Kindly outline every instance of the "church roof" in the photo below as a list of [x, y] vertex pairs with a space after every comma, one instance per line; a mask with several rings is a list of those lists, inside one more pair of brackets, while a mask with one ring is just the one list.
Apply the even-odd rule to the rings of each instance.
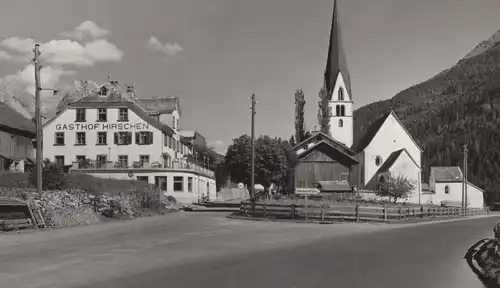
[[355, 145], [354, 149], [356, 152], [360, 152], [364, 150], [370, 143], [377, 133], [385, 121], [389, 116], [392, 112], [392, 111], [387, 113], [373, 122], [367, 129], [365, 133], [361, 138], [359, 142]]
[[332, 96], [333, 91], [339, 71], [342, 75], [348, 93], [352, 100], [352, 95], [350, 79], [350, 75], [347, 64], [346, 55], [344, 51], [338, 8], [338, 4], [339, 0], [334, 0], [333, 14], [331, 27], [330, 38], [325, 74], [325, 86], [328, 97]]
[[403, 149], [405, 148], [392, 152], [385, 162], [382, 165], [379, 169], [377, 173], [388, 172], [389, 170], [400, 156], [403, 152], [406, 153], [412, 162], [420, 169], [422, 168], [416, 163], [416, 162], [406, 149]]

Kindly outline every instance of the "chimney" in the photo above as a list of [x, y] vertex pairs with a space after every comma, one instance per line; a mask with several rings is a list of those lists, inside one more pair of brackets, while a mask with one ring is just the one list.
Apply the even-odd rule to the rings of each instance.
[[126, 85], [126, 92], [129, 93], [134, 93], [134, 86], [132, 85]]

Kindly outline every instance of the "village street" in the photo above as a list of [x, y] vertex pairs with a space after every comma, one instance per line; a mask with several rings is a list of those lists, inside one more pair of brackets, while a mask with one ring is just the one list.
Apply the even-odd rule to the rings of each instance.
[[47, 287], [108, 287], [329, 287], [403, 287], [407, 288], [418, 287], [481, 287], [462, 258], [467, 248], [481, 238], [491, 236], [493, 227], [500, 219], [496, 217], [408, 226], [396, 225], [344, 224], [324, 225], [260, 222], [225, 219], [224, 213], [190, 213], [184, 212], [160, 217], [155, 217], [83, 227], [16, 234], [0, 234], [0, 286], [12, 288]]

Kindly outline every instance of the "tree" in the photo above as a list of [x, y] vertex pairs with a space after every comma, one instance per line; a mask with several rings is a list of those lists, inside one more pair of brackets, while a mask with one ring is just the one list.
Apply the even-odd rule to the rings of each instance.
[[320, 131], [326, 134], [326, 135], [330, 135], [330, 118], [329, 99], [327, 93], [323, 87], [319, 92], [319, 96], [320, 100], [318, 102], [318, 112], [317, 116], [318, 120], [318, 123], [320, 127]]
[[377, 193], [379, 196], [388, 197], [395, 203], [399, 200], [397, 199], [408, 198], [409, 194], [415, 189], [415, 182], [400, 174], [396, 177], [391, 176], [384, 180], [385, 183], [380, 186]]
[[[291, 147], [287, 142], [277, 138], [272, 138], [268, 136], [261, 136], [255, 142], [255, 183], [262, 184], [267, 191], [271, 184], [275, 184], [279, 186], [283, 187], [285, 183], [289, 183], [288, 176], [290, 173], [289, 159], [293, 159], [290, 153], [294, 153]], [[225, 158], [225, 164], [226, 168], [231, 174], [231, 178], [237, 182], [245, 183], [249, 187], [251, 187], [251, 138], [246, 134], [232, 140], [234, 141], [228, 148]]]
[[293, 135], [291, 136], [290, 137], [290, 138], [288, 142], [289, 142], [289, 143], [292, 147], [296, 145], [295, 139]]
[[302, 90], [300, 89], [295, 92], [295, 139], [296, 143], [299, 143], [305, 140], [306, 133], [305, 124], [304, 111], [305, 105], [306, 103], [304, 94]]

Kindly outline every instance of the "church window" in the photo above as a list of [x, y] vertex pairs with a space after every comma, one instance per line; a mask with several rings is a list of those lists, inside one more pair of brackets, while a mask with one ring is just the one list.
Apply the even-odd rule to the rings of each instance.
[[375, 160], [375, 164], [376, 166], [380, 166], [382, 163], [382, 158], [380, 156], [376, 156]]
[[445, 187], [445, 194], [449, 194], [449, 187], [447, 184]]
[[341, 109], [339, 105], [336, 105], [336, 116], [341, 116], [341, 112], [340, 114], [341, 110], [340, 112]]
[[343, 120], [341, 119], [339, 119], [338, 125], [339, 127], [343, 127]]
[[338, 93], [338, 100], [340, 101], [344, 101], [344, 90], [341, 88], [339, 88]]
[[345, 107], [346, 106], [342, 105], [340, 107], [340, 116], [345, 116]]

